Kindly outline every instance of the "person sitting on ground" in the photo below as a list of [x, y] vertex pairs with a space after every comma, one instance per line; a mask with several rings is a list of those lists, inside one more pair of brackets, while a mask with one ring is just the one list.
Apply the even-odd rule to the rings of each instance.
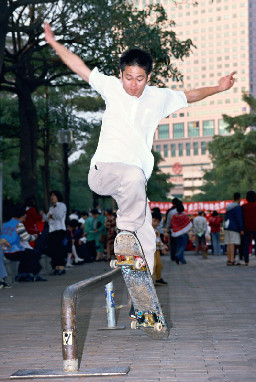
[[79, 224], [77, 220], [74, 219], [67, 223], [67, 258], [66, 267], [73, 267], [73, 258], [76, 265], [80, 265], [84, 263], [84, 259], [83, 259], [78, 256], [75, 244], [75, 232]]
[[97, 209], [93, 209], [92, 208], [91, 213], [93, 220], [94, 233], [96, 248], [96, 253], [97, 253], [96, 257], [96, 261], [100, 261], [104, 260], [103, 254], [104, 246], [104, 239], [101, 239], [106, 235], [105, 220], [105, 216], [101, 215]]
[[162, 253], [166, 254], [168, 250], [168, 247], [162, 242], [160, 234], [157, 227], [159, 227], [162, 218], [161, 213], [154, 211], [152, 213], [152, 225], [154, 229], [156, 237], [156, 246], [155, 257], [153, 274], [153, 278], [155, 278], [155, 285], [167, 285], [167, 282], [163, 280], [161, 273], [163, 268], [161, 258], [161, 251], [163, 252]]
[[84, 225], [85, 221], [88, 217], [89, 216], [88, 212], [84, 211], [83, 212], [82, 210], [81, 215], [78, 221], [81, 225], [81, 229], [84, 229]]
[[11, 244], [5, 239], [0, 239], [0, 289], [6, 288], [10, 288], [10, 286], [6, 279], [8, 276], [5, 266], [4, 259], [4, 251], [8, 249], [10, 250], [11, 248]]
[[[42, 221], [43, 219], [41, 215], [37, 212], [36, 205], [36, 200], [35, 198], [32, 194], [31, 196], [25, 199], [24, 205], [26, 214], [26, 218], [24, 224], [26, 229], [29, 234], [37, 234], [39, 235], [43, 228]], [[41, 230], [40, 230], [38, 226], [39, 224], [42, 225]]]
[[30, 235], [26, 230], [24, 223], [26, 217], [25, 210], [22, 206], [16, 206], [14, 209], [13, 216], [8, 222], [4, 223], [1, 231], [0, 238], [5, 239], [11, 244], [11, 248], [8, 248], [5, 252], [5, 257], [12, 261], [19, 261], [18, 274], [15, 281], [47, 281], [38, 274], [41, 269], [40, 260], [40, 253], [29, 246], [29, 242], [37, 239], [38, 235]]
[[105, 215], [106, 215], [105, 225], [107, 233], [106, 242], [106, 252], [107, 256], [106, 257], [106, 261], [110, 261], [112, 256], [114, 256], [114, 242], [116, 234], [115, 227], [116, 229], [116, 217], [112, 210], [113, 209], [108, 209]]
[[74, 220], [78, 220], [79, 218], [79, 217], [76, 210], [74, 208], [73, 210], [72, 208], [71, 213], [69, 216], [69, 221]]

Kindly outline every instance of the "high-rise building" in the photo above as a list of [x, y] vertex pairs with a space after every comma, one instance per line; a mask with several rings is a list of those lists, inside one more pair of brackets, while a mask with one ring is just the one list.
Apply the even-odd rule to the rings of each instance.
[[[178, 0], [175, 6], [171, 0], [158, 0], [166, 9], [169, 19], [175, 21], [176, 25], [174, 29], [181, 40], [191, 39], [196, 46], [189, 58], [175, 62], [183, 75], [183, 82], [169, 82], [168, 86], [175, 90], [187, 90], [200, 87], [217, 85], [221, 77], [236, 70], [236, 81], [232, 89], [205, 99], [175, 113], [161, 121], [156, 132], [153, 146], [154, 150], [160, 152], [164, 160], [160, 165], [161, 170], [171, 175], [171, 182], [176, 186], [170, 190], [170, 195], [182, 197], [191, 196], [197, 192], [202, 183], [203, 172], [212, 166], [207, 145], [214, 135], [222, 135], [227, 134], [223, 120], [222, 114], [233, 116], [249, 112], [249, 106], [242, 101], [242, 92], [250, 92], [256, 95], [256, 26], [255, 22], [256, 10], [256, 0], [198, 0], [198, 6], [193, 6], [191, 0]], [[137, 0], [137, 6], [143, 6], [153, 1]]]

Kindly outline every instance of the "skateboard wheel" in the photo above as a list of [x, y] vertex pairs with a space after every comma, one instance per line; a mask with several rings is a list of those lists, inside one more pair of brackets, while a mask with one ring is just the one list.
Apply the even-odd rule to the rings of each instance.
[[132, 322], [131, 320], [131, 329], [135, 330], [136, 328], [137, 330], [137, 323], [134, 319]]
[[141, 269], [143, 266], [143, 261], [140, 259], [135, 259], [134, 264], [134, 269]]
[[158, 322], [154, 324], [154, 330], [157, 331], [161, 331], [163, 327], [163, 325], [159, 322]]
[[111, 260], [110, 263], [110, 267], [115, 269], [119, 266], [117, 266], [118, 261], [116, 260]]

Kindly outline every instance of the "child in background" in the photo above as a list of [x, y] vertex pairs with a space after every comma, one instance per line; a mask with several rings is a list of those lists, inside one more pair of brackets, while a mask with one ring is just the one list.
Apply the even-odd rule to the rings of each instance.
[[155, 285], [167, 285], [167, 282], [162, 279], [161, 275], [162, 266], [161, 255], [161, 251], [166, 254], [168, 250], [168, 247], [162, 242], [159, 231], [158, 232], [157, 228], [160, 223], [162, 218], [161, 213], [155, 212], [156, 211], [152, 212], [152, 225], [155, 231], [156, 237], [156, 250], [154, 256], [154, 263], [153, 276], [155, 279]]

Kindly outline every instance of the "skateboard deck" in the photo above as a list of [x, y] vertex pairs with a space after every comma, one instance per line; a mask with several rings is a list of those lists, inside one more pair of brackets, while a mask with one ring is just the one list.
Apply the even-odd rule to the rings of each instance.
[[121, 267], [122, 274], [130, 295], [135, 310], [136, 320], [131, 321], [131, 329], [137, 329], [142, 328], [148, 336], [158, 339], [168, 339], [169, 331], [168, 325], [165, 319], [157, 296], [152, 278], [138, 238], [132, 233], [128, 231], [121, 231], [116, 237], [114, 244], [114, 249], [116, 260], [111, 261], [112, 268]]

